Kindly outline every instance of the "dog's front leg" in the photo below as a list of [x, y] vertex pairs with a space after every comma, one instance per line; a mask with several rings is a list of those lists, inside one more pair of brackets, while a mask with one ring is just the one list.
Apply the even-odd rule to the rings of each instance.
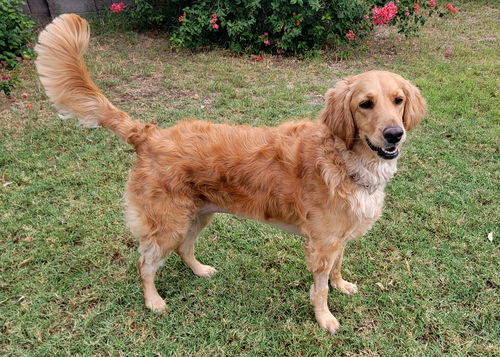
[[345, 294], [352, 294], [357, 293], [358, 289], [356, 285], [345, 280], [343, 280], [341, 273], [341, 268], [345, 247], [345, 242], [342, 246], [341, 250], [334, 262], [331, 270], [329, 275], [330, 277], [330, 282], [332, 286], [337, 289], [341, 292]]
[[310, 300], [313, 307], [316, 319], [319, 325], [332, 334], [336, 333], [339, 327], [339, 322], [330, 311], [327, 303], [329, 287], [328, 286], [329, 274], [336, 259], [341, 252], [341, 247], [338, 243], [331, 246], [315, 246], [309, 243], [305, 244], [305, 249], [308, 268], [313, 272], [313, 283], [310, 290]]
[[319, 274], [314, 274], [314, 282], [311, 287], [310, 292], [310, 299], [313, 306], [314, 311], [316, 319], [321, 328], [325, 329], [332, 334], [336, 333], [339, 327], [339, 322], [335, 317], [330, 311], [327, 304], [328, 292], [328, 272], [324, 272]]

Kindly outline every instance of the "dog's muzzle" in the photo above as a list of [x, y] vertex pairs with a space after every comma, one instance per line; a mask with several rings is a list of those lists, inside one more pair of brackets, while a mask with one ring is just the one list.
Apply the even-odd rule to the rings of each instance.
[[385, 148], [381, 148], [376, 146], [366, 137], [365, 139], [370, 149], [377, 153], [379, 157], [384, 158], [382, 159], [389, 160], [394, 159], [399, 156], [399, 151], [396, 145], [392, 144], [390, 144]]

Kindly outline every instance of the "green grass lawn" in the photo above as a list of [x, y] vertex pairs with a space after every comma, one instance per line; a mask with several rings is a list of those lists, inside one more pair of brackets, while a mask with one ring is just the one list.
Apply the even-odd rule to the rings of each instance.
[[290, 58], [267, 58], [260, 63], [222, 51], [195, 53], [172, 51], [162, 36], [130, 33], [98, 34], [92, 37], [87, 59], [95, 81], [115, 104], [136, 118], [166, 127], [187, 116], [219, 122], [273, 125], [290, 118], [316, 117], [323, 104], [322, 94], [344, 76], [372, 69], [396, 71], [419, 86], [429, 105], [429, 115], [411, 135], [399, 161], [399, 172], [388, 186], [384, 215], [367, 235], [348, 245], [344, 266], [345, 279], [356, 282], [361, 292], [350, 297], [331, 289], [328, 304], [342, 326], [334, 337], [319, 329], [307, 297], [312, 275], [305, 268], [302, 239], [261, 224], [222, 214], [204, 231], [197, 247], [199, 260], [216, 267], [219, 273], [209, 279], [196, 278], [173, 254], [158, 274], [157, 288], [168, 304], [165, 314], [155, 314], [145, 309], [136, 268], [138, 244], [124, 225], [122, 202], [123, 187], [135, 153], [107, 130], [83, 128], [58, 119], [41, 88], [32, 64], [25, 66], [20, 74], [23, 80], [13, 99], [0, 98], [0, 355], [13, 356], [99, 355], [134, 356], [332, 356], [336, 355], [401, 356], [500, 356], [499, 251], [499, 86], [499, 4], [494, 1], [457, 1], [458, 14], [428, 24], [418, 39], [404, 40], [387, 29], [372, 39], [373, 45], [342, 62], [335, 62], [332, 57], [303, 61]]

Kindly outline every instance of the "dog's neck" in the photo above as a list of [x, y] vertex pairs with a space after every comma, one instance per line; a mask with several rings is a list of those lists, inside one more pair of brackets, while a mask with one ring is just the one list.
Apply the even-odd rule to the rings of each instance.
[[397, 169], [397, 159], [385, 160], [375, 155], [363, 142], [357, 141], [349, 151], [346, 147], [344, 143], [339, 140], [334, 140], [344, 162], [347, 175], [352, 178], [355, 182], [363, 187], [371, 194], [378, 190], [383, 190], [385, 186], [393, 177]]

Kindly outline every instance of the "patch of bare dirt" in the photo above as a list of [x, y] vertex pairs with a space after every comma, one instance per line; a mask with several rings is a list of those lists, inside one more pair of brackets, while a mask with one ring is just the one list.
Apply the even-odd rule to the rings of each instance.
[[316, 93], [317, 94], [311, 94], [307, 96], [309, 100], [307, 103], [309, 105], [321, 107], [323, 107], [325, 102], [324, 96]]
[[[130, 79], [130, 83], [117, 85], [108, 90], [110, 100], [115, 103], [120, 104], [128, 103], [145, 99], [156, 98], [161, 97], [162, 102], [169, 102], [187, 98], [198, 100], [201, 97], [195, 89], [189, 89], [172, 86], [165, 86], [162, 82], [166, 78], [159, 76], [153, 76], [149, 77], [145, 76], [138, 76]], [[205, 98], [203, 102], [207, 104], [210, 102], [209, 98]]]

